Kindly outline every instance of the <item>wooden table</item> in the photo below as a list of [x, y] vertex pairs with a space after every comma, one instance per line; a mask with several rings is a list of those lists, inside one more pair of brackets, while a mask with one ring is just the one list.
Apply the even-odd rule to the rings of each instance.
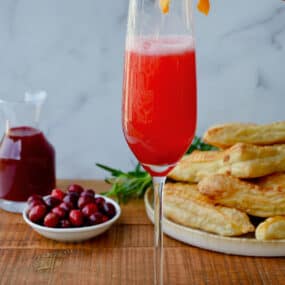
[[[43, 238], [26, 225], [22, 219], [21, 215], [8, 213], [0, 210], [0, 284], [6, 285], [37, 284], [83, 284], [110, 285], [114, 284], [129, 285], [140, 284], [147, 285], [153, 283], [153, 228], [145, 213], [143, 201], [135, 201], [122, 206], [122, 215], [118, 223], [104, 234], [92, 240], [78, 244], [61, 243]], [[255, 258], [224, 255], [189, 246], [169, 238], [165, 237], [165, 284], [177, 285], [181, 284], [212, 284], [216, 285], [239, 284], [285, 284], [285, 258]], [[106, 190], [108, 186], [102, 181], [76, 181], [81, 184], [99, 191]], [[73, 181], [59, 181], [58, 186], [64, 188]]]

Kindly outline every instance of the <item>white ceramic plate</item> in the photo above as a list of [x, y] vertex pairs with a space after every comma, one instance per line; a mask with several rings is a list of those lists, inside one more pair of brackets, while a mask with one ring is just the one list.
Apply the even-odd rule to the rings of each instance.
[[[165, 218], [163, 220], [163, 230], [166, 235], [190, 245], [217, 252], [236, 255], [251, 256], [276, 257], [285, 256], [285, 240], [259, 241], [252, 237], [224, 237], [220, 236], [177, 224]], [[150, 220], [154, 223], [154, 210], [151, 202], [152, 198], [152, 191], [150, 188], [146, 193], [144, 198], [145, 204], [146, 212]]]
[[[44, 237], [58, 241], [65, 242], [78, 242], [90, 239], [95, 237], [103, 233], [109, 229], [115, 221], [117, 221], [121, 214], [121, 209], [119, 205], [114, 201], [108, 197], [104, 197], [105, 200], [113, 204], [116, 210], [116, 215], [110, 220], [104, 223], [92, 226], [85, 227], [71, 228], [62, 229], [58, 228], [50, 228], [42, 226], [32, 222], [28, 219], [27, 212], [27, 208], [23, 212], [23, 217], [26, 223], [30, 226], [37, 232]], [[100, 195], [96, 194], [96, 197], [103, 197]]]

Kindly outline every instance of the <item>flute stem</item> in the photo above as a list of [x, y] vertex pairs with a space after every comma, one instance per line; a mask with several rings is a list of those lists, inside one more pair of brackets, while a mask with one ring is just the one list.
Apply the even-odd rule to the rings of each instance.
[[165, 183], [166, 177], [153, 177], [154, 199], [154, 285], [163, 285], [163, 231], [162, 227], [163, 207], [163, 188]]

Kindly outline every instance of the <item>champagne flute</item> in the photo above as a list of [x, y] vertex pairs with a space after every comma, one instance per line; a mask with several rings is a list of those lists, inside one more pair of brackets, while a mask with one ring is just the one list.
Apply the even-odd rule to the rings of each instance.
[[149, 172], [153, 179], [154, 197], [154, 219], [155, 223], [154, 246], [154, 284], [163, 284], [163, 237], [162, 233], [163, 197], [163, 188], [167, 174], [177, 163], [188, 149], [195, 134], [197, 110], [197, 100], [195, 46], [192, 21], [192, 0], [173, 0], [167, 15], [161, 12], [159, 0], [130, 0], [126, 42], [123, 91], [122, 118], [122, 125], [125, 138], [130, 148], [145, 170]]

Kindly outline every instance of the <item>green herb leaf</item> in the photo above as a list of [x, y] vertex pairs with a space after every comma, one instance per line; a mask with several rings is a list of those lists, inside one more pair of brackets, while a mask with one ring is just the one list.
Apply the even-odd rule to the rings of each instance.
[[217, 148], [211, 145], [204, 143], [198, 136], [194, 136], [196, 137], [194, 138], [192, 143], [190, 147], [186, 153], [187, 154], [189, 154], [195, 150], [206, 151], [213, 150], [217, 150]]
[[103, 194], [114, 197], [120, 202], [126, 203], [129, 199], [136, 198], [142, 198], [145, 192], [152, 184], [152, 179], [150, 175], [146, 172], [142, 170], [140, 164], [137, 164], [134, 171], [126, 172], [120, 171], [122, 170], [112, 168], [108, 166], [100, 164], [95, 164], [99, 167], [111, 173], [111, 178], [104, 179], [106, 182], [112, 185], [111, 189], [107, 192]]

